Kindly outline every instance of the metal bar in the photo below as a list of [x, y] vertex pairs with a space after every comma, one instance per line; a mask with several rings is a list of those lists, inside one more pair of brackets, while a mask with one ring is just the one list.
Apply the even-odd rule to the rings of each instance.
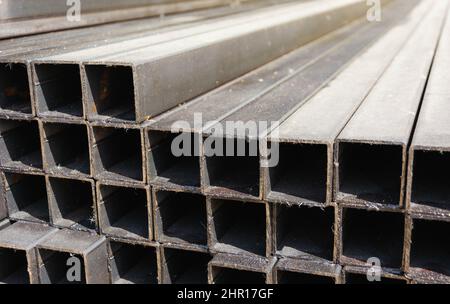
[[336, 170], [335, 177], [336, 201], [360, 203], [369, 207], [374, 204], [396, 208], [402, 207], [404, 202], [407, 149], [428, 76], [430, 68], [446, 14], [447, 1], [441, 1], [438, 5], [434, 4], [433, 10], [414, 33], [394, 60], [389, 68], [375, 86], [364, 102], [341, 133], [336, 142]]
[[[43, 240], [37, 244], [38, 275], [39, 279], [42, 284], [59, 283], [72, 283], [103, 284], [110, 283], [110, 279], [108, 271], [108, 255], [106, 238], [103, 236], [99, 236], [85, 232], [64, 229], [52, 234], [52, 237]], [[82, 276], [80, 282], [72, 282], [68, 280], [66, 273], [68, 259], [73, 257], [78, 258], [80, 263]]]
[[136, 241], [149, 241], [153, 240], [153, 221], [151, 213], [152, 207], [150, 189], [146, 186], [141, 186], [125, 187], [121, 183], [113, 184], [109, 184], [97, 183], [97, 204], [99, 227], [102, 234], [120, 239]]
[[42, 157], [40, 143], [38, 122], [35, 120], [10, 120], [0, 119], [0, 168], [3, 169], [20, 170], [24, 172], [42, 172]]
[[50, 221], [45, 179], [44, 175], [36, 174], [28, 174], [9, 172], [0, 172], [3, 181], [4, 189], [5, 203], [8, 210], [9, 218], [13, 220], [26, 221], [41, 223], [49, 222]]
[[[59, 66], [55, 65], [39, 65], [32, 72], [31, 61], [43, 57], [82, 50], [81, 54], [75, 53], [77, 58], [86, 52], [90, 48], [98, 49], [101, 55], [115, 54], [121, 49], [130, 49], [131, 44], [135, 47], [141, 47], [210, 30], [216, 28], [225, 27], [230, 24], [247, 22], [245, 16], [261, 15], [260, 10], [264, 13], [264, 6], [270, 4], [266, 0], [252, 6], [245, 6], [239, 9], [227, 8], [215, 9], [162, 19], [151, 19], [143, 21], [137, 21], [42, 35], [35, 38], [25, 38], [0, 42], [1, 51], [0, 58], [1, 65], [0, 70], [0, 88], [3, 92], [0, 96], [0, 115], [5, 116], [31, 117], [37, 111], [40, 116], [48, 118], [60, 117], [79, 121], [83, 117], [81, 98], [81, 84], [78, 65], [68, 64]], [[254, 14], [240, 14], [253, 7], [258, 8]], [[38, 85], [35, 90], [30, 80], [33, 76]], [[29, 94], [26, 84], [30, 83]], [[102, 44], [109, 46], [101, 48]], [[73, 107], [68, 107], [68, 102]]]
[[402, 265], [405, 217], [403, 213], [398, 211], [370, 211], [362, 209], [339, 207], [340, 211], [336, 214], [339, 216], [338, 222], [342, 227], [337, 234], [338, 254], [338, 263], [344, 266], [365, 266], [371, 257], [379, 259], [381, 268], [387, 271], [400, 272]]
[[159, 257], [159, 248], [154, 246], [133, 244], [109, 240], [108, 245], [108, 262], [111, 278], [111, 284], [157, 284], [159, 279], [158, 269]]
[[39, 121], [43, 156], [43, 168], [46, 173], [55, 176], [81, 178], [87, 178], [91, 176], [89, 154], [89, 141], [88, 130], [85, 124], [56, 123]]
[[[391, 28], [392, 24], [388, 23], [380, 23], [371, 26], [365, 27], [353, 34], [353, 36], [337, 44], [331, 49], [310, 62], [303, 70], [253, 102], [235, 112], [203, 131], [205, 139], [203, 143], [203, 152], [206, 157], [201, 157], [202, 179], [204, 191], [207, 195], [226, 195], [231, 197], [242, 196], [262, 199], [263, 195], [260, 165], [260, 158], [259, 139], [263, 138], [274, 128], [281, 123], [326, 85], [361, 53]], [[236, 143], [245, 145], [245, 156], [224, 156], [207, 156], [216, 150], [210, 146], [214, 144], [223, 144], [225, 152], [229, 145], [236, 147]], [[259, 151], [257, 155], [247, 152], [252, 148]], [[291, 88], [302, 88], [302, 90], [295, 90]], [[395, 24], [398, 20], [392, 20]], [[230, 125], [235, 128], [226, 127]], [[236, 121], [241, 123], [236, 125]]]
[[273, 281], [272, 274], [272, 270], [277, 260], [276, 258], [267, 259], [253, 256], [248, 256], [230, 255], [221, 253], [215, 255], [208, 265], [208, 280], [209, 284], [271, 284]]
[[146, 181], [146, 176], [145, 155], [143, 149], [143, 130], [139, 126], [129, 127], [106, 127], [89, 123], [91, 152], [91, 173], [95, 178], [101, 182], [119, 182], [125, 185], [126, 184], [133, 186], [144, 185]]
[[[200, 166], [198, 156], [201, 151], [199, 133], [210, 124], [223, 118], [238, 110], [242, 107], [256, 100], [264, 94], [290, 78], [295, 74], [299, 72], [320, 54], [325, 52], [344, 39], [350, 37], [365, 21], [358, 21], [351, 25], [326, 36], [274, 61], [231, 82], [193, 100], [182, 107], [178, 107], [149, 121], [149, 125], [145, 133], [148, 167], [148, 179], [150, 183], [159, 187], [165, 187], [183, 191], [200, 192]], [[175, 157], [170, 150], [172, 145], [182, 140], [192, 145], [186, 149], [192, 154]], [[181, 132], [177, 126], [181, 122], [183, 123]], [[196, 120], [201, 112], [201, 119], [200, 123]], [[177, 147], [182, 147], [179, 143]]]
[[[86, 87], [85, 99], [90, 118], [100, 114], [99, 119], [124, 120], [140, 122], [210, 90], [293, 50], [359, 17], [365, 12], [366, 6], [362, 1], [356, 0], [329, 1], [325, 0], [308, 3], [300, 3], [287, 8], [271, 11], [276, 18], [260, 20], [178, 40], [113, 56], [108, 56], [84, 63], [82, 73]], [[128, 69], [128, 75], [133, 75], [133, 81], [121, 85], [134, 100], [126, 104], [125, 111], [121, 111], [112, 103], [103, 109], [104, 116], [96, 111], [96, 105], [102, 100], [98, 95], [101, 80], [100, 75], [110, 73], [111, 69], [107, 66], [113, 66], [121, 70]], [[196, 72], [179, 75], [179, 70]], [[128, 110], [131, 114], [123, 117]], [[272, 42], [268, 47], [267, 41]]]
[[207, 215], [205, 198], [199, 194], [166, 191], [161, 189], [153, 188], [153, 214], [155, 221], [155, 237], [158, 242], [185, 245], [187, 249], [207, 250]]
[[429, 218], [414, 217], [409, 217], [409, 224], [406, 229], [411, 238], [406, 249], [407, 253], [405, 265], [405, 270], [407, 277], [417, 282], [440, 284], [444, 283], [449, 284], [450, 280], [449, 256], [448, 253], [450, 249], [449, 244], [449, 233], [450, 223], [447, 218], [445, 221], [433, 220]]
[[327, 262], [322, 262], [285, 258], [281, 258], [277, 263], [273, 269], [274, 284], [336, 284], [340, 283], [341, 270], [340, 266]]
[[208, 226], [209, 248], [212, 253], [225, 253], [243, 256], [270, 257], [272, 253], [272, 241], [271, 216], [269, 204], [262, 202], [252, 202], [236, 201], [212, 198], [207, 198], [208, 218]]
[[409, 152], [407, 189], [406, 196], [406, 207], [414, 213], [425, 213], [435, 215], [436, 218], [443, 217], [450, 217], [450, 191], [448, 190], [450, 166], [450, 141], [448, 137], [450, 133], [450, 124], [448, 120], [450, 109], [448, 102], [450, 98], [449, 78], [450, 62], [448, 55], [450, 51], [450, 9], [448, 9], [446, 25], [443, 30], [428, 83]]
[[47, 193], [48, 199], [51, 222], [53, 226], [61, 228], [68, 228], [76, 230], [93, 231], [97, 231], [97, 211], [95, 197], [95, 184], [93, 180], [80, 177], [76, 179], [61, 178], [46, 176]]
[[333, 230], [335, 215], [334, 207], [329, 207], [324, 209], [284, 205], [285, 204], [275, 204], [273, 207], [273, 243], [275, 254], [279, 256], [307, 260], [312, 262], [327, 263], [334, 260], [334, 235]]
[[208, 283], [208, 279], [207, 275], [208, 271], [208, 263], [211, 258], [208, 253], [172, 248], [166, 244], [161, 247], [161, 263], [160, 267], [161, 271], [161, 279], [162, 284], [204, 284]]
[[[130, 6], [129, 1], [124, 1], [120, 0], [120, 6], [126, 6], [126, 9], [117, 7], [110, 7], [109, 1], [103, 1], [96, 11], [89, 8], [89, 4], [98, 4], [98, 1], [83, 1], [82, 8], [88, 3], [88, 9], [81, 11], [80, 22], [74, 22], [67, 18], [67, 14], [69, 7], [59, 0], [57, 5], [51, 4], [48, 1], [55, 2], [54, 0], [47, 0], [47, 5], [41, 3], [39, 6], [39, 11], [34, 10], [36, 5], [32, 6], [33, 10], [24, 10], [17, 1], [7, 1], [11, 3], [2, 3], [2, 6], [10, 4], [6, 10], [2, 9], [4, 13], [1, 24], [0, 38], [16, 37], [21, 36], [73, 28], [83, 27], [101, 24], [149, 17], [152, 16], [158, 16], [214, 7], [226, 5], [230, 3], [229, 1], [217, 0], [178, 1], [170, 3], [163, 3], [157, 4], [148, 2], [144, 5], [138, 6]], [[15, 8], [14, 16], [18, 11], [21, 16], [27, 11], [37, 18], [21, 20], [20, 18], [16, 20], [7, 15], [11, 14], [11, 8]], [[46, 15], [42, 10], [43, 9], [51, 9], [52, 13], [56, 13], [56, 15], [50, 16]], [[59, 10], [55, 12], [55, 7], [57, 10], [60, 4]], [[105, 11], [105, 4], [108, 9]], [[13, 2], [15, 6], [11, 6]]]
[[264, 162], [279, 160], [277, 165], [262, 167], [264, 198], [272, 202], [306, 204], [322, 206], [332, 204], [334, 153], [334, 141], [353, 114], [361, 104], [410, 36], [420, 23], [424, 16], [430, 9], [431, 1], [423, 1], [418, 5], [419, 1], [402, 1], [399, 10], [394, 11], [386, 10], [383, 15], [383, 22], [389, 22], [390, 19], [399, 15], [408, 15], [407, 8], [411, 8], [416, 5], [409, 14], [409, 18], [391, 29], [377, 42], [361, 55], [324, 88], [314, 96], [269, 135], [267, 139], [267, 149], [279, 155], [271, 155], [271, 159], [262, 156]]

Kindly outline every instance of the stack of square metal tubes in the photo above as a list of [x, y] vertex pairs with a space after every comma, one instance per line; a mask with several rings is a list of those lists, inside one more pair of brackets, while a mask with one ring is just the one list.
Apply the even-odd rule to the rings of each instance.
[[450, 283], [450, 13], [448, 0], [382, 0], [379, 7], [370, 7], [365, 0], [260, 1], [207, 1], [165, 1], [124, 9], [118, 0], [116, 13], [100, 12], [94, 1], [80, 24], [61, 22], [41, 28], [56, 16], [0, 21], [0, 114], [0, 283], [174, 283], [301, 283]]

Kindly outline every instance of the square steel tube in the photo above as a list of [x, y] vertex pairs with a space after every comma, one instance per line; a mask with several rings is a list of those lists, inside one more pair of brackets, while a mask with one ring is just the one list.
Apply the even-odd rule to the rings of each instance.
[[211, 259], [211, 256], [206, 252], [189, 250], [178, 248], [174, 248], [169, 245], [163, 245], [161, 248], [161, 284], [208, 284], [208, 263]]
[[33, 65], [34, 90], [36, 106], [36, 113], [38, 117], [47, 118], [61, 118], [67, 120], [83, 121], [84, 113], [82, 99], [82, 89], [80, 71], [79, 65], [75, 64], [41, 64], [37, 63]]
[[220, 253], [215, 255], [208, 265], [208, 280], [209, 284], [269, 284], [273, 283], [272, 271], [277, 259], [273, 258], [268, 259], [254, 256], [233, 255]]
[[[201, 168], [202, 188], [205, 194], [212, 196], [225, 197], [232, 199], [239, 199], [258, 200], [260, 197], [260, 173], [259, 142], [256, 140], [248, 140], [241, 138], [236, 138], [209, 136], [203, 138], [203, 149], [201, 159]], [[245, 153], [239, 153], [240, 150]]]
[[169, 191], [164, 190], [153, 187], [153, 196], [154, 208], [153, 213], [155, 221], [155, 234], [156, 240], [162, 243], [170, 243], [183, 245], [187, 248], [193, 248], [199, 250], [206, 250], [207, 246], [207, 211], [206, 200], [204, 196], [199, 194]]
[[148, 182], [152, 185], [162, 188], [199, 193], [201, 192], [200, 187], [200, 136], [198, 133], [165, 131], [148, 128], [145, 132], [145, 136]]
[[[292, 204], [308, 204], [314, 206], [323, 206], [330, 205], [332, 201], [331, 196], [331, 191], [333, 168], [332, 145], [323, 144], [308, 142], [294, 142], [276, 141], [268, 139], [267, 144], [261, 143], [268, 146], [262, 148], [271, 151], [271, 157], [279, 157], [276, 165], [262, 168], [264, 197], [271, 202], [279, 203], [288, 202]], [[268, 160], [264, 156], [262, 161]], [[262, 155], [268, 155], [265, 151]], [[277, 156], [273, 154], [278, 152]]]
[[320, 208], [316, 207], [300, 206], [280, 204], [274, 204], [272, 224], [273, 228], [273, 245], [275, 254], [282, 257], [288, 257], [320, 262], [325, 263], [335, 260], [334, 235], [335, 214], [334, 207]]
[[43, 156], [44, 170], [47, 173], [56, 176], [83, 178], [89, 177], [91, 173], [89, 153], [90, 146], [89, 141], [88, 129], [85, 124], [56, 123], [52, 122], [40, 122], [40, 127]]
[[0, 231], [0, 283], [13, 284], [36, 284], [40, 282], [38, 278], [36, 254], [35, 248], [36, 244], [47, 237], [51, 237], [52, 234], [58, 231], [57, 229], [44, 225], [32, 223], [17, 222]]
[[441, 284], [450, 284], [450, 239], [449, 235], [450, 223], [448, 219], [442, 220], [435, 220], [432, 215], [427, 217], [414, 215], [407, 218], [405, 245], [405, 258], [404, 267], [408, 277], [418, 282], [436, 283]]
[[[71, 283], [78, 284], [105, 284], [110, 283], [110, 277], [108, 271], [108, 261], [107, 242], [105, 236], [99, 236], [85, 232], [63, 229], [55, 233], [49, 238], [43, 240], [37, 244], [38, 273], [39, 279], [42, 284], [49, 284], [62, 283], [67, 284]], [[80, 274], [80, 281], [77, 281], [77, 274]]]
[[270, 257], [272, 253], [272, 242], [271, 215], [270, 204], [263, 202], [252, 202], [213, 198], [207, 197], [208, 219], [208, 227], [209, 247], [211, 252], [216, 253], [221, 253], [236, 254], [244, 256]]
[[403, 263], [403, 249], [405, 230], [405, 214], [399, 211], [371, 211], [361, 208], [354, 208], [338, 207], [336, 214], [337, 229], [336, 234], [337, 239], [336, 242], [338, 261], [342, 266], [363, 266], [370, 262], [371, 257], [379, 260], [380, 267], [389, 271], [400, 271]]
[[9, 218], [13, 220], [26, 221], [41, 223], [50, 222], [48, 199], [46, 188], [45, 176], [40, 174], [27, 174], [12, 172], [0, 172], [1, 178], [2, 179], [1, 186], [3, 190], [5, 203], [8, 210]]
[[139, 241], [149, 241], [153, 240], [153, 227], [151, 194], [148, 186], [124, 186], [119, 183], [107, 184], [97, 182], [97, 204], [99, 227], [102, 234], [120, 239]]
[[449, 176], [450, 168], [450, 151], [438, 149], [422, 149], [411, 147], [409, 157], [407, 188], [406, 197], [406, 207], [413, 213], [433, 215], [437, 219], [444, 217], [450, 219], [450, 180]]
[[89, 179], [75, 179], [46, 176], [47, 193], [48, 197], [49, 207], [51, 222], [55, 227], [89, 231], [97, 231], [97, 218], [96, 201], [95, 184], [93, 180]]
[[26, 64], [19, 62], [0, 62], [0, 117], [7, 117], [11, 116], [25, 118], [31, 117], [33, 113], [32, 104], [30, 94], [30, 86], [28, 70]]
[[324, 262], [312, 261], [300, 259], [283, 258], [278, 260], [278, 261], [273, 269], [273, 283], [276, 284], [336, 284], [340, 283], [341, 275], [341, 267], [330, 262]]
[[372, 206], [379, 206], [387, 208], [398, 209], [402, 206], [403, 202], [406, 162], [406, 146], [402, 145], [373, 143], [369, 142], [364, 142], [336, 141], [335, 146], [335, 200], [339, 203], [362, 204], [369, 208]]
[[120, 182], [124, 184], [135, 185], [144, 185], [146, 181], [146, 173], [144, 146], [143, 130], [137, 127], [131, 128], [127, 126], [117, 127], [109, 127], [90, 124], [91, 156], [91, 172], [95, 178], [101, 182]]
[[19, 170], [27, 172], [41, 172], [43, 168], [42, 156], [38, 123], [36, 120], [10, 120], [0, 119], [0, 168], [4, 169]]
[[[305, 4], [294, 4], [291, 10], [284, 9], [276, 18], [265, 18], [263, 23], [259, 20], [181, 39], [124, 53], [120, 56], [112, 56], [89, 61], [82, 66], [86, 69], [86, 83], [92, 86], [86, 85], [88, 101], [91, 100], [90, 96], [98, 96], [101, 76], [105, 70], [126, 70], [126, 81], [121, 84], [124, 89], [120, 94], [130, 97], [124, 109], [112, 107], [119, 110], [110, 113], [139, 122], [189, 100], [241, 75], [277, 58], [364, 15], [367, 7], [361, 0], [344, 0], [337, 3], [333, 1], [324, 1], [301, 9]], [[181, 65], [185, 71], [196, 71], [196, 73], [179, 74], [180, 68], [167, 68], [168, 66], [175, 67]], [[95, 112], [95, 107], [88, 106], [88, 110]], [[98, 73], [89, 71], [101, 69]], [[272, 41], [268, 47], [267, 40]]]
[[129, 242], [123, 242], [110, 239], [108, 242], [108, 262], [111, 279], [111, 284], [158, 284], [159, 280], [159, 248], [157, 247], [145, 244]]

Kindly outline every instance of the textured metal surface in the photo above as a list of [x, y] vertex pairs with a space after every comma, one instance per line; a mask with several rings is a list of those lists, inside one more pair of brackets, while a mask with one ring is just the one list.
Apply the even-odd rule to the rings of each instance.
[[390, 206], [395, 208], [403, 205], [405, 189], [406, 161], [406, 151], [424, 90], [435, 51], [440, 35], [447, 7], [447, 1], [443, 1], [438, 4], [434, 3], [434, 8], [411, 37], [375, 86], [339, 136], [336, 143], [336, 161], [335, 184], [337, 201], [355, 202], [369, 205], [373, 203]]
[[253, 256], [253, 257], [225, 254], [221, 253], [215, 255], [208, 265], [208, 280], [210, 284], [270, 284], [273, 282], [272, 273], [272, 269], [276, 262], [276, 258], [267, 259]]
[[340, 284], [341, 272], [339, 266], [331, 263], [316, 262], [299, 259], [281, 258], [277, 263], [273, 269], [274, 284]]
[[[265, 181], [265, 198], [273, 202], [283, 202], [317, 205], [327, 205], [332, 203], [334, 141], [353, 114], [361, 104], [412, 33], [416, 29], [423, 17], [430, 7], [431, 1], [424, 1], [414, 9], [407, 20], [389, 30], [383, 37], [363, 53], [324, 88], [314, 96], [276, 129], [268, 139], [268, 145], [279, 144], [279, 165], [272, 168], [262, 168]], [[416, 5], [419, 1], [400, 1], [391, 5], [383, 14], [384, 23], [396, 18], [397, 14], [407, 14], [407, 10]], [[399, 6], [394, 10], [395, 5]]]

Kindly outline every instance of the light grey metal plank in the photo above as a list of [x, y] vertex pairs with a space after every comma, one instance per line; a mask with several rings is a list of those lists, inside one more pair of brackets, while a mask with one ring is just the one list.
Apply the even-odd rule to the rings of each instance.
[[376, 208], [376, 204], [398, 207], [403, 205], [405, 185], [406, 151], [419, 107], [446, 14], [447, 1], [442, 1], [433, 4], [436, 8], [427, 17], [423, 24], [418, 28], [388, 69], [372, 90], [364, 102], [343, 130], [337, 139], [336, 146], [335, 199], [339, 202], [353, 202], [365, 204]]
[[[408, 39], [430, 8], [432, 1], [424, 1], [405, 17], [406, 21], [393, 28], [383, 37], [359, 57], [324, 88], [320, 91], [269, 135], [268, 141], [271, 145], [278, 144], [286, 147], [286, 154], [279, 154], [279, 165], [263, 169], [266, 181], [265, 196], [270, 201], [277, 202], [330, 204], [332, 200], [333, 166], [334, 141], [353, 114], [361, 104]], [[325, 200], [321, 201], [304, 196], [315, 187]], [[327, 174], [322, 183], [312, 183], [313, 177]], [[324, 148], [315, 152], [307, 155], [307, 151], [314, 151], [316, 145]], [[289, 176], [288, 172], [294, 172], [293, 176], [304, 177], [298, 180]], [[283, 192], [278, 190], [290, 185], [290, 194], [286, 188]], [[290, 159], [288, 149], [296, 152]], [[298, 167], [294, 164], [300, 163], [304, 164]], [[412, 5], [405, 1], [405, 5]], [[302, 189], [307, 192], [302, 194]], [[278, 174], [273, 174], [279, 170]]]

